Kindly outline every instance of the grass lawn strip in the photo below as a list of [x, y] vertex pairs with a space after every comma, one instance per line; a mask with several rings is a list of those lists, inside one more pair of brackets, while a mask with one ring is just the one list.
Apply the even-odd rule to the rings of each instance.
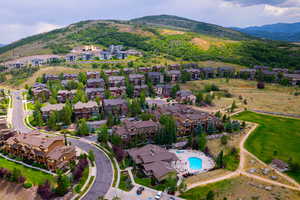
[[36, 170], [29, 168], [24, 166], [7, 160], [1, 157], [0, 158], [0, 167], [2, 167], [7, 169], [10, 171], [11, 171], [15, 168], [20, 170], [23, 176], [26, 177], [26, 182], [29, 182], [33, 184], [34, 185], [42, 184], [43, 183], [47, 180], [48, 180], [52, 183], [56, 182], [55, 181], [54, 177], [52, 175]]
[[119, 187], [119, 189], [129, 192], [133, 187], [132, 183], [128, 174], [129, 173], [123, 172], [121, 172]]
[[[300, 120], [296, 119], [281, 117], [260, 114], [248, 111], [245, 111], [233, 117], [235, 119], [237, 119], [252, 122], [259, 124], [258, 128], [250, 135], [245, 144], [245, 148], [256, 156], [261, 160], [268, 164], [275, 158], [282, 160], [288, 163], [291, 158], [294, 163], [300, 164]], [[286, 173], [300, 183], [300, 173], [291, 173]]]

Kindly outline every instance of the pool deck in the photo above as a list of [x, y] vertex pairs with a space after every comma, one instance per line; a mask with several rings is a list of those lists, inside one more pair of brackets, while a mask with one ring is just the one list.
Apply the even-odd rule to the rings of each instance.
[[[173, 163], [173, 166], [177, 171], [179, 175], [187, 174], [188, 173], [193, 174], [197, 174], [201, 173], [206, 172], [211, 169], [214, 168], [215, 164], [213, 160], [202, 152], [193, 150], [183, 150], [171, 149], [170, 152], [175, 153], [179, 159], [180, 160]], [[202, 169], [196, 170], [190, 168], [190, 163], [188, 159], [190, 158], [193, 157], [198, 158], [202, 160]]]

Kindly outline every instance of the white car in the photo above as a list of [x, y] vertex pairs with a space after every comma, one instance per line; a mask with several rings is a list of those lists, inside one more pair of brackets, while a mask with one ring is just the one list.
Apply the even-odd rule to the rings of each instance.
[[159, 200], [162, 196], [162, 192], [160, 191], [156, 194], [155, 199], [155, 200]]

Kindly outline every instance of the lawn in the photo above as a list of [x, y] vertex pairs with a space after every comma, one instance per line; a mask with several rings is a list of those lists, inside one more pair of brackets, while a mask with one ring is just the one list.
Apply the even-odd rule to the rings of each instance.
[[157, 185], [151, 185], [151, 178], [143, 178], [135, 177], [134, 180], [135, 178], [135, 182], [141, 185], [143, 185], [150, 188], [160, 191], [164, 191], [166, 189], [166, 185], [162, 183]]
[[[293, 162], [294, 162], [300, 165], [300, 120], [296, 119], [273, 116], [254, 113], [255, 112], [246, 111], [234, 116], [234, 119], [237, 119], [257, 123], [259, 124], [259, 127], [250, 135], [245, 144], [246, 148], [264, 162], [269, 163], [275, 158], [288, 162], [291, 158]], [[300, 177], [299, 173], [287, 173], [292, 177], [300, 183]]]
[[206, 199], [206, 197], [209, 191], [219, 192], [228, 191], [232, 184], [232, 179], [227, 179], [229, 180], [226, 180], [211, 184], [201, 187], [197, 187], [187, 191], [180, 195], [180, 197], [190, 200], [197, 200]]
[[133, 187], [132, 183], [131, 182], [130, 178], [127, 172], [121, 172], [120, 182], [119, 185], [119, 189], [129, 192]]
[[15, 168], [19, 169], [24, 177], [26, 177], [26, 182], [29, 182], [33, 184], [33, 185], [37, 185], [45, 182], [47, 179], [54, 183], [54, 178], [52, 175], [36, 170], [29, 168], [24, 166], [7, 160], [1, 157], [0, 158], [0, 167], [6, 168], [7, 169], [11, 171]]

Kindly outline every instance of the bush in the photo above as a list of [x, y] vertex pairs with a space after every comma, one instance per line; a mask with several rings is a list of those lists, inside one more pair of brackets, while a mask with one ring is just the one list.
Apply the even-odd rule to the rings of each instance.
[[258, 82], [257, 84], [257, 88], [260, 89], [264, 89], [265, 87], [265, 86], [264, 82]]
[[27, 189], [32, 187], [32, 184], [30, 183], [24, 183], [23, 186], [23, 188]]

